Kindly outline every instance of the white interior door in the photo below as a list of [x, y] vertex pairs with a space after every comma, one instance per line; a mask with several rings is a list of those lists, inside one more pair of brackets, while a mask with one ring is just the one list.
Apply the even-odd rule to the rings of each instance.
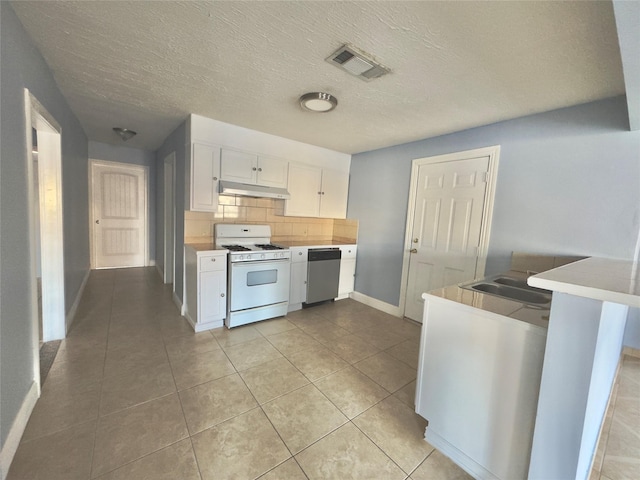
[[146, 202], [147, 192], [147, 167], [108, 162], [92, 162], [92, 195], [94, 268], [110, 268], [144, 266], [147, 262], [147, 207]]
[[413, 220], [412, 218], [410, 259], [405, 309], [405, 316], [417, 321], [422, 321], [423, 306], [422, 293], [475, 278], [480, 241], [489, 166], [489, 155], [480, 157], [437, 163], [428, 163], [419, 166]]

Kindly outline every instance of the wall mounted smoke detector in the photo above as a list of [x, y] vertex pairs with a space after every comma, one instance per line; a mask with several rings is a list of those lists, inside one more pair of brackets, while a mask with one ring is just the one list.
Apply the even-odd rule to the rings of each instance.
[[390, 73], [390, 69], [375, 61], [372, 55], [362, 51], [351, 45], [346, 44], [325, 59], [329, 63], [365, 81], [369, 81], [373, 79], [378, 78], [386, 74]]

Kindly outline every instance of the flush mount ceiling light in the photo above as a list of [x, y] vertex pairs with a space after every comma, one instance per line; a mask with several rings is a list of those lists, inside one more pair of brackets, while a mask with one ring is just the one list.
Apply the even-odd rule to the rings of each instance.
[[332, 110], [337, 106], [338, 102], [336, 98], [328, 93], [318, 92], [310, 92], [301, 96], [299, 100], [301, 107], [309, 111], [316, 112], [328, 112]]
[[117, 127], [114, 127], [113, 130], [121, 137], [123, 141], [127, 141], [133, 137], [138, 133], [134, 131], [129, 129]]

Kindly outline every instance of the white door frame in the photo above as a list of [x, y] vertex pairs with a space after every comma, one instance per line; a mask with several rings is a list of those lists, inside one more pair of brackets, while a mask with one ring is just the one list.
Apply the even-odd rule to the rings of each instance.
[[96, 166], [116, 167], [144, 172], [144, 190], [143, 194], [144, 202], [143, 208], [144, 212], [144, 252], [145, 266], [150, 266], [149, 251], [148, 198], [149, 166], [119, 162], [94, 159], [89, 159], [89, 193], [90, 250], [91, 254], [91, 268], [95, 269], [96, 262], [95, 229], [95, 223], [96, 215], [93, 194], [94, 170]]
[[[163, 280], [165, 284], [173, 283], [175, 292], [175, 283], [174, 281], [175, 269], [175, 173], [176, 157], [175, 152], [171, 152], [164, 160], [164, 242]], [[170, 175], [168, 168], [170, 168]]]
[[493, 146], [441, 155], [416, 159], [412, 161], [411, 179], [407, 213], [401, 282], [400, 301], [399, 307], [404, 316], [408, 283], [410, 252], [412, 245], [412, 238], [413, 218], [415, 214], [415, 206], [417, 194], [419, 169], [422, 165], [450, 162], [479, 157], [489, 157], [489, 166], [480, 237], [480, 242], [476, 267], [477, 276], [484, 276], [490, 237], [500, 149], [500, 145]]
[[43, 341], [62, 339], [66, 337], [64, 262], [64, 237], [62, 183], [61, 127], [53, 117], [28, 90], [24, 88], [25, 114], [25, 130], [26, 162], [28, 178], [28, 205], [30, 228], [29, 242], [31, 279], [32, 331], [32, 343], [34, 359], [34, 377], [39, 385], [39, 327], [36, 270], [37, 241], [35, 234], [37, 209], [34, 204], [34, 173], [32, 128], [37, 131], [38, 145], [38, 162], [41, 268], [42, 290], [42, 329]]

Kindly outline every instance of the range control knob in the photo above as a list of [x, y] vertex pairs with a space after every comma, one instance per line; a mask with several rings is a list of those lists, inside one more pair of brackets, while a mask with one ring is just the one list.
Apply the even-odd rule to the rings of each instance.
[[239, 260], [243, 260], [244, 258], [244, 256], [243, 255], [239, 255]]
[[266, 254], [261, 254], [260, 257], [262, 259], [266, 258], [265, 255]]
[[247, 256], [246, 254], [246, 259], [249, 260], [252, 258], [250, 254], [248, 254]]

